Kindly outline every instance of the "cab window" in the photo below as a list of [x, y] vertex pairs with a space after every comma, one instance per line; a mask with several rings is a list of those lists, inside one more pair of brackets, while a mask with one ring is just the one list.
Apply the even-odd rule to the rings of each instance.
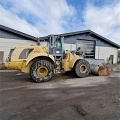
[[61, 38], [56, 38], [55, 43], [55, 47], [61, 49], [62, 47]]
[[28, 55], [33, 51], [33, 47], [32, 49], [24, 49], [21, 53], [19, 57], [19, 59], [27, 59]]
[[8, 56], [7, 61], [11, 61], [11, 57], [14, 50], [15, 49], [11, 49]]

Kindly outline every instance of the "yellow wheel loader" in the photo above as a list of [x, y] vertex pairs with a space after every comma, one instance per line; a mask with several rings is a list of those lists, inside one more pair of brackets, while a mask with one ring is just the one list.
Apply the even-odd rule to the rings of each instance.
[[78, 55], [77, 55], [74, 53], [69, 52], [65, 52], [64, 47], [64, 37], [56, 35], [49, 35], [42, 40], [42, 37], [40, 43], [46, 43], [46, 47], [45, 44], [43, 47], [42, 45], [38, 46], [25, 46], [17, 47], [15, 48], [10, 50], [9, 56], [5, 65], [6, 65], [7, 68], [19, 70], [25, 73], [26, 73], [30, 74], [31, 78], [36, 82], [44, 82], [48, 81], [52, 78], [55, 73], [60, 73], [61, 71], [68, 72], [66, 71], [70, 71], [74, 72], [77, 77], [85, 77], [89, 74], [90, 70], [90, 66], [88, 62]]

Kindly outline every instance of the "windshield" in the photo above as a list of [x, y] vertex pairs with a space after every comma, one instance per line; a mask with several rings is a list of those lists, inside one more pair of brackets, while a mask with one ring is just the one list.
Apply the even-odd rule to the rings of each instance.
[[55, 39], [55, 43], [54, 43], [56, 48], [62, 49], [62, 44], [61, 39], [62, 38], [58, 37]]

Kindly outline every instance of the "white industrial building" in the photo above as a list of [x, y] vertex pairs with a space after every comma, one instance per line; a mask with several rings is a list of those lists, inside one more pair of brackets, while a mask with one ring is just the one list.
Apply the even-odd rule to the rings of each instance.
[[15, 47], [17, 46], [32, 45], [36, 45], [36, 43], [37, 39], [34, 37], [18, 31], [12, 29], [4, 26], [2, 25], [0, 25], [0, 63], [4, 62], [6, 59], [9, 53], [10, 49]]
[[[62, 34], [59, 35], [64, 36], [65, 48], [65, 50], [69, 50], [71, 51], [76, 50], [79, 46], [84, 53], [84, 57], [87, 59], [104, 59], [106, 64], [110, 60], [111, 60], [113, 64], [117, 63], [118, 51], [119, 48], [120, 50], [120, 45], [117, 44], [109, 40], [94, 32], [90, 30], [85, 30], [83, 31], [74, 32]], [[2, 25], [0, 25], [0, 63], [4, 62], [6, 59], [9, 53], [10, 49], [15, 47], [17, 46], [32, 45], [36, 45], [37, 43], [37, 38], [27, 34], [20, 32], [4, 26]], [[43, 36], [42, 38], [44, 38]]]
[[67, 50], [71, 50], [69, 51], [76, 50], [79, 46], [84, 53], [84, 57], [87, 59], [104, 59], [105, 63], [108, 63], [110, 60], [113, 64], [117, 63], [118, 54], [118, 50], [120, 47], [120, 45], [117, 44], [96, 33], [90, 30], [86, 30], [82, 31], [74, 32], [62, 34], [60, 35], [64, 36], [65, 48]]

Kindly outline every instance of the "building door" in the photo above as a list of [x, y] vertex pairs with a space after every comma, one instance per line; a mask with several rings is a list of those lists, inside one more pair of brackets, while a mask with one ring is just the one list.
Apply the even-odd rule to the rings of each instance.
[[95, 41], [90, 40], [86, 40], [78, 39], [76, 45], [78, 49], [79, 47], [84, 54], [84, 58], [91, 58], [95, 59]]
[[114, 56], [115, 55], [110, 55], [109, 59], [109, 63], [112, 64], [113, 64]]
[[0, 51], [0, 64], [3, 63], [4, 53], [3, 51]]

